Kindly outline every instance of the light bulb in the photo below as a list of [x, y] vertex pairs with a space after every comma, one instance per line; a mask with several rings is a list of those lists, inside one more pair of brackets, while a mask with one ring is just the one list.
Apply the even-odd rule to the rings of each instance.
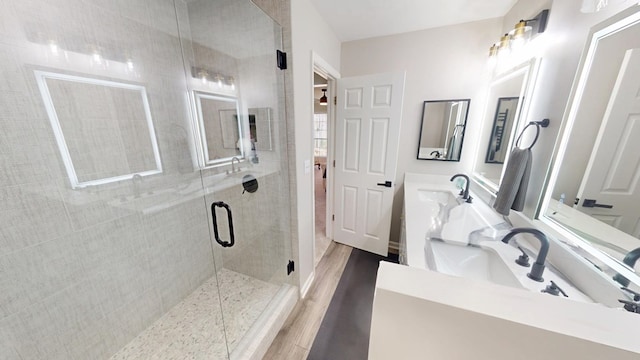
[[49, 48], [52, 54], [57, 56], [59, 51], [59, 49], [57, 44], [55, 41], [51, 40], [49, 43]]
[[95, 64], [101, 65], [103, 61], [103, 59], [101, 55], [96, 51], [94, 51], [92, 55], [92, 59]]
[[203, 71], [198, 72], [198, 76], [200, 79], [203, 85], [206, 85], [208, 81], [208, 73], [206, 71], [202, 70]]
[[531, 26], [527, 26], [525, 20], [520, 20], [515, 26], [513, 30], [511, 30], [508, 34], [510, 37], [511, 41], [510, 45], [513, 50], [521, 49], [529, 40], [531, 38], [532, 28]]

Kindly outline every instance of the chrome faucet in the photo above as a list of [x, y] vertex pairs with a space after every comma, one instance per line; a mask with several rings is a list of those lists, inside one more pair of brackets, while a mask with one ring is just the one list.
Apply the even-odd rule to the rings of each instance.
[[542, 276], [545, 268], [545, 261], [548, 253], [549, 247], [549, 242], [545, 234], [540, 231], [536, 229], [530, 228], [513, 228], [501, 241], [506, 244], [516, 235], [522, 233], [528, 233], [533, 235], [540, 241], [541, 245], [538, 254], [537, 258], [532, 266], [531, 271], [526, 275], [533, 280], [540, 282], [544, 281]]
[[450, 179], [452, 182], [455, 178], [459, 177], [463, 177], [466, 181], [465, 185], [465, 189], [461, 191], [459, 195], [462, 195], [462, 199], [466, 200], [467, 203], [471, 203], [473, 198], [469, 195], [469, 189], [470, 183], [469, 178], [467, 175], [463, 174], [454, 174]]
[[[640, 247], [627, 253], [623, 259], [623, 263], [627, 265], [633, 269], [637, 261], [640, 257]], [[613, 279], [625, 287], [628, 287], [630, 283], [630, 280], [620, 274], [616, 274]]]
[[[234, 156], [231, 161], [231, 172], [233, 173], [241, 171], [240, 168], [240, 159], [238, 157]], [[238, 170], [235, 169], [234, 164], [234, 160], [238, 162]]]

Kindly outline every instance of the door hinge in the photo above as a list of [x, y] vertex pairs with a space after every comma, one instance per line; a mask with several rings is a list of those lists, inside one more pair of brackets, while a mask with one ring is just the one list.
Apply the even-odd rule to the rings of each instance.
[[334, 169], [335, 167], [335, 160], [333, 160], [333, 164], [332, 162]]
[[335, 214], [332, 214], [332, 221], [335, 221]]
[[287, 265], [287, 275], [290, 275], [295, 269], [295, 264], [293, 260], [289, 260], [288, 264]]
[[334, 105], [337, 105], [337, 96], [334, 96]]
[[279, 50], [277, 50], [277, 67], [282, 70], [288, 69], [287, 68], [287, 58], [286, 53]]

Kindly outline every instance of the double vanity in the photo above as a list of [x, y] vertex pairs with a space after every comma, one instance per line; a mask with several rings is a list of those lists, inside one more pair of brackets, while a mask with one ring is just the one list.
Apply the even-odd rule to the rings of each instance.
[[[556, 296], [562, 296], [576, 301], [592, 302], [592, 300], [571, 284], [562, 274], [543, 259], [538, 260], [542, 267], [534, 265], [538, 259], [538, 252], [526, 242], [525, 234], [516, 234], [508, 245], [501, 241], [514, 230], [502, 217], [481, 200], [473, 200], [469, 202], [464, 197], [465, 189], [461, 189], [447, 176], [406, 173], [405, 180], [404, 227], [400, 242], [400, 263], [413, 267], [434, 271], [444, 274], [472, 279], [537, 292], [543, 292]], [[540, 273], [535, 280], [528, 275], [535, 271]]]
[[[380, 262], [373, 306], [369, 352], [371, 359], [412, 358], [421, 353], [437, 359], [477, 358], [483, 354], [491, 354], [492, 359], [541, 359], [564, 358], [600, 359], [604, 358], [635, 359], [640, 358], [640, 346], [635, 335], [639, 323], [637, 314], [603, 305], [558, 271], [537, 248], [544, 248], [544, 235], [531, 228], [515, 229], [491, 208], [472, 192], [467, 195], [473, 199], [468, 203], [463, 192], [449, 176], [405, 173], [404, 206], [400, 246], [400, 264]], [[555, 242], [551, 242], [549, 257], [559, 252]]]

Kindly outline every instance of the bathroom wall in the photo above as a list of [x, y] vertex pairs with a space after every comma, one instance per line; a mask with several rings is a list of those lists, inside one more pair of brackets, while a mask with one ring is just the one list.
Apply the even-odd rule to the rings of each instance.
[[[191, 165], [187, 136], [188, 123], [180, 47], [172, 0], [155, 1], [152, 8], [138, 3], [92, 3], [76, 0], [49, 3], [41, 1], [5, 1], [0, 16], [0, 63], [2, 68], [0, 86], [0, 122], [3, 130], [0, 136], [0, 198], [3, 204], [0, 226], [0, 351], [2, 359], [98, 359], [112, 354], [214, 273], [207, 224], [207, 216], [201, 200], [187, 201], [166, 211], [143, 215], [130, 202], [133, 184], [127, 181], [100, 187], [71, 190], [33, 72], [40, 69], [117, 81], [141, 83], [146, 87], [164, 168], [163, 175], [144, 179], [140, 185], [141, 193], [199, 180]], [[107, 68], [91, 61], [90, 45], [101, 44], [104, 57], [128, 53], [133, 63], [133, 73], [120, 72], [125, 65], [114, 62]], [[58, 43], [57, 53], [53, 52], [49, 39]]]
[[634, 1], [610, 2], [609, 6], [598, 12], [585, 14], [580, 12], [582, 0], [555, 1], [551, 2], [542, 0], [531, 1], [519, 0], [504, 18], [502, 28], [504, 33], [522, 18], [534, 17], [541, 9], [550, 8], [550, 15], [547, 29], [534, 49], [531, 49], [530, 55], [539, 56], [542, 60], [539, 74], [529, 114], [529, 120], [551, 119], [551, 123], [549, 127], [542, 130], [540, 137], [534, 148], [532, 170], [524, 212], [528, 217], [533, 217], [538, 206], [560, 126], [568, 105], [567, 103], [576, 73], [579, 60], [588, 38], [590, 28], [624, 9], [636, 4]]
[[[346, 42], [342, 44], [341, 73], [342, 77], [397, 71], [406, 71], [406, 80], [400, 137], [401, 141], [399, 152], [390, 241], [397, 241], [400, 230], [400, 217], [402, 206], [403, 189], [402, 184], [405, 172], [441, 174], [454, 174], [460, 172], [469, 172], [475, 159], [477, 140], [474, 135], [480, 131], [480, 126], [484, 113], [486, 90], [489, 79], [486, 62], [489, 45], [495, 42], [496, 34], [500, 33], [501, 19], [486, 20], [419, 31], [396, 35]], [[471, 98], [463, 149], [460, 162], [425, 161], [416, 159], [417, 155], [423, 101]]]
[[318, 13], [309, 0], [297, 0], [291, 2], [291, 22], [293, 51], [289, 63], [292, 67], [293, 85], [293, 92], [286, 98], [294, 102], [293, 117], [295, 121], [294, 127], [295, 155], [295, 181], [297, 210], [296, 214], [298, 230], [297, 234], [299, 249], [299, 265], [297, 269], [300, 280], [300, 287], [304, 292], [305, 284], [308, 288], [314, 270], [313, 239], [314, 219], [313, 188], [313, 172], [305, 173], [304, 161], [310, 161], [310, 171], [313, 164], [312, 120], [313, 108], [313, 75], [312, 52], [317, 54], [335, 69], [340, 69], [340, 42]]
[[[407, 74], [401, 134], [403, 141], [400, 150], [396, 182], [401, 183], [404, 172], [408, 171], [439, 174], [452, 174], [458, 172], [471, 173], [478, 150], [478, 140], [474, 134], [478, 134], [484, 117], [486, 104], [487, 86], [492, 76], [486, 64], [488, 46], [499, 39], [500, 34], [507, 32], [522, 18], [531, 18], [544, 8], [551, 8], [547, 31], [536, 39], [536, 45], [513, 60], [509, 66], [515, 66], [531, 56], [543, 58], [528, 120], [551, 119], [551, 125], [543, 131], [533, 151], [533, 167], [524, 213], [532, 217], [536, 210], [580, 56], [591, 26], [636, 3], [629, 0], [619, 3], [613, 3], [600, 12], [587, 14], [580, 13], [581, 0], [558, 1], [552, 2], [543, 0], [529, 1], [521, 0], [502, 18], [390, 36], [347, 42], [342, 44], [341, 73], [343, 77], [371, 73], [407, 70]], [[415, 160], [418, 139], [420, 114], [422, 101], [466, 97], [472, 98], [461, 163], [447, 163]], [[399, 232], [402, 187], [397, 187], [392, 218], [391, 240], [397, 239]]]
[[[196, 161], [191, 137], [189, 112], [191, 108], [185, 89], [185, 74], [173, 1], [100, 3], [77, 0], [64, 0], [53, 3], [30, 1], [4, 1], [0, 22], [0, 199], [4, 205], [0, 215], [0, 352], [2, 359], [101, 359], [114, 353], [215, 273], [206, 205], [201, 195], [202, 179], [194, 167]], [[128, 181], [76, 190], [71, 189], [34, 74], [37, 69], [142, 85], [146, 88], [163, 166], [163, 174], [143, 178], [138, 184]], [[274, 141], [279, 143], [272, 155], [261, 156], [261, 162], [281, 171], [261, 179], [259, 192], [238, 197], [243, 188], [237, 185], [215, 196], [229, 196], [239, 213], [236, 218], [239, 235], [245, 255], [235, 251], [223, 256], [216, 250], [216, 265], [275, 282], [287, 281], [285, 267], [291, 253], [289, 216], [279, 216], [275, 221], [263, 214], [286, 213], [289, 206], [289, 192], [281, 183], [288, 180], [285, 130], [274, 132]], [[283, 129], [286, 121], [283, 96], [273, 91], [253, 98], [257, 105], [274, 107], [274, 122]], [[261, 71], [262, 59], [251, 58], [239, 65], [238, 77]], [[185, 198], [169, 206], [153, 207], [172, 198], [176, 191], [185, 191]], [[178, 1], [177, 10], [181, 25], [189, 22], [186, 5]], [[111, 62], [108, 66], [95, 63], [92, 52], [93, 47]], [[282, 89], [282, 79], [274, 76], [264, 81], [275, 88]], [[131, 59], [133, 70], [127, 70], [126, 55]], [[272, 51], [268, 56], [273, 69], [275, 61]], [[221, 307], [217, 298], [210, 307]], [[182, 28], [180, 35], [189, 36]]]

